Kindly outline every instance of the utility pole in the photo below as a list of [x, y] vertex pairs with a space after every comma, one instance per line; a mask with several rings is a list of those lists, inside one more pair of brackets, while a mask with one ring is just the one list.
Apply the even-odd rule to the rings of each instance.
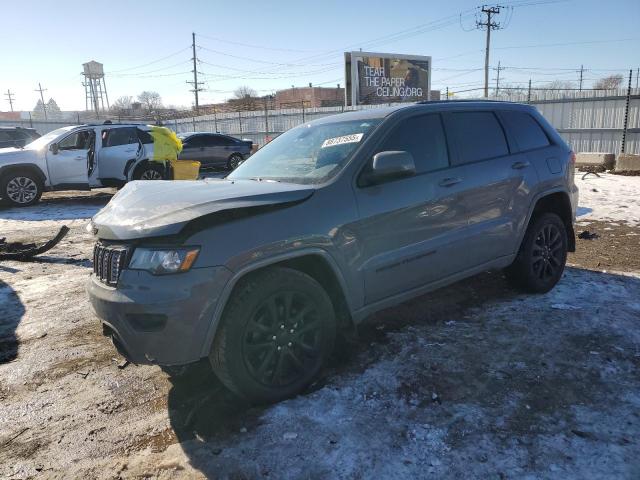
[[637, 90], [639, 86], [640, 74], [640, 68], [637, 69], [636, 78], [636, 88]]
[[531, 100], [531, 79], [529, 79], [528, 86], [527, 103], [530, 104]]
[[6, 94], [4, 94], [7, 98], [10, 105], [10, 111], [13, 112], [13, 95], [10, 90], [11, 89], [8, 89]]
[[500, 71], [505, 69], [507, 67], [501, 67], [501, 64], [499, 60], [498, 65], [498, 67], [494, 70], [497, 70], [496, 84], [495, 91], [495, 97], [497, 100], [499, 92], [499, 91]]
[[486, 39], [485, 62], [485, 74], [484, 93], [484, 97], [488, 99], [489, 79], [489, 64], [490, 42], [490, 35], [492, 30], [496, 30], [500, 28], [500, 24], [492, 20], [492, 16], [498, 15], [500, 12], [501, 6], [497, 5], [489, 7], [484, 4], [481, 8], [481, 12], [486, 15], [486, 22], [477, 21], [475, 26], [479, 29], [486, 28]]
[[197, 73], [197, 59], [195, 37], [195, 33], [192, 33], [192, 48], [193, 58], [192, 56], [193, 64], [193, 72], [194, 78], [192, 82], [188, 81], [185, 83], [192, 84], [194, 88], [190, 91], [194, 92], [195, 98], [195, 105], [196, 115], [199, 115], [199, 103], [198, 92], [204, 90], [198, 86], [203, 82], [198, 82]]
[[34, 90], [34, 91], [38, 91], [40, 94], [41, 99], [43, 107], [44, 116], [45, 118], [45, 122], [47, 119], [47, 112], [46, 105], [44, 101], [44, 99], [43, 92], [48, 90], [42, 88], [40, 82], [39, 85], [39, 89]]
[[579, 87], [579, 91], [582, 91], [583, 83], [583, 73], [584, 69], [582, 64], [580, 70]]

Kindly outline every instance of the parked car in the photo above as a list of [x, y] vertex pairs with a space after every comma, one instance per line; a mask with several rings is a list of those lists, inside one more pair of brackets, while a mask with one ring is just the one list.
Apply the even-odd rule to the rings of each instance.
[[122, 355], [137, 364], [182, 365], [208, 357], [217, 376], [231, 390], [254, 401], [268, 402], [290, 397], [312, 382], [331, 353], [338, 334], [351, 329], [372, 313], [486, 270], [505, 269], [510, 280], [527, 292], [548, 292], [561, 278], [568, 251], [575, 251], [574, 223], [578, 192], [574, 179], [574, 154], [548, 122], [531, 106], [510, 103], [448, 101], [352, 112], [326, 117], [289, 130], [258, 151], [224, 179], [177, 183], [168, 188], [159, 181], [124, 188], [91, 222], [97, 240], [94, 252], [94, 272], [86, 285], [93, 308]]
[[18, 147], [23, 147], [27, 144], [35, 140], [41, 136], [33, 128], [13, 127], [0, 127], [0, 148]]
[[148, 132], [150, 127], [142, 125], [104, 123], [99, 125], [68, 126], [55, 130], [20, 148], [0, 148], [0, 197], [15, 206], [27, 206], [36, 203], [44, 191], [55, 190], [85, 190], [102, 187], [120, 187], [130, 180], [139, 179], [161, 179], [166, 177], [166, 172], [162, 164], [147, 160], [153, 157], [153, 139]]
[[250, 140], [242, 140], [229, 136], [215, 133], [197, 132], [184, 134], [179, 135], [183, 143], [183, 150], [179, 157], [181, 159], [201, 161], [201, 168], [221, 167], [230, 170], [234, 169], [252, 153], [253, 142]]

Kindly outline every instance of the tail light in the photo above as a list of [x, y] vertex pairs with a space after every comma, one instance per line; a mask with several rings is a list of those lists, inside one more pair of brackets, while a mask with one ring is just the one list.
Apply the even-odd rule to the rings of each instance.
[[569, 159], [567, 167], [567, 178], [570, 184], [574, 184], [575, 182], [575, 177], [576, 159], [576, 155], [572, 150], [569, 154]]

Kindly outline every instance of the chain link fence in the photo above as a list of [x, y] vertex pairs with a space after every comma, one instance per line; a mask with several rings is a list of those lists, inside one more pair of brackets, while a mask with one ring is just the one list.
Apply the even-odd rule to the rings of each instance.
[[[640, 89], [602, 90], [585, 90], [581, 91], [538, 89], [505, 89], [494, 93], [489, 99], [505, 100], [532, 104], [545, 116], [575, 151], [619, 153], [622, 147], [622, 138], [626, 125], [625, 152], [640, 154]], [[110, 116], [109, 120], [131, 123], [150, 124], [163, 124], [179, 133], [198, 132], [215, 132], [247, 139], [261, 146], [288, 129], [309, 121], [347, 111], [385, 107], [385, 105], [347, 107], [341, 106], [312, 108], [272, 109], [247, 110], [240, 108], [227, 107], [224, 112], [216, 112], [195, 116], [193, 111], [171, 112], [158, 115], [143, 117]], [[106, 118], [91, 118], [79, 113], [66, 120], [45, 121], [41, 120], [0, 121], [0, 125], [31, 127], [43, 134], [63, 126], [81, 123], [103, 123]], [[472, 92], [466, 92], [469, 99], [476, 98]]]

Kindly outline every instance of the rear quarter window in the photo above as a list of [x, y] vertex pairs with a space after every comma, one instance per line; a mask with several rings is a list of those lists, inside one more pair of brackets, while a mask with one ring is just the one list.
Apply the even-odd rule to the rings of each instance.
[[546, 147], [550, 144], [548, 137], [538, 122], [528, 113], [515, 111], [501, 111], [500, 115], [506, 124], [509, 132], [515, 141], [519, 151], [523, 151]]
[[497, 157], [508, 155], [509, 151], [503, 129], [494, 113], [478, 111], [479, 112], [453, 112], [446, 115], [445, 120], [447, 135], [457, 151], [457, 158], [453, 157], [451, 162], [455, 165], [465, 164]]

